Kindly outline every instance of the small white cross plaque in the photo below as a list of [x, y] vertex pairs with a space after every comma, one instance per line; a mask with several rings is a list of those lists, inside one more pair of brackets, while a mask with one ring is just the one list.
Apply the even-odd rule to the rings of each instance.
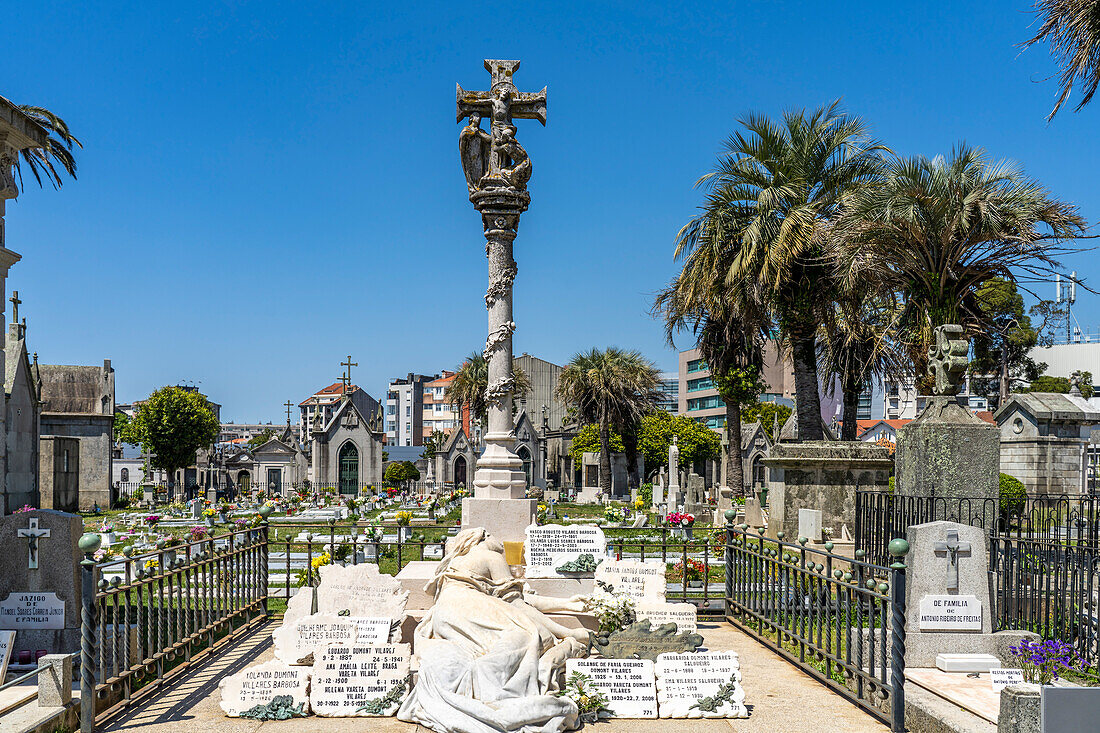
[[17, 530], [17, 536], [27, 538], [28, 542], [28, 569], [36, 569], [39, 567], [38, 556], [38, 545], [39, 539], [50, 537], [51, 531], [48, 529], [39, 529], [39, 522], [38, 518], [30, 518], [28, 528]]

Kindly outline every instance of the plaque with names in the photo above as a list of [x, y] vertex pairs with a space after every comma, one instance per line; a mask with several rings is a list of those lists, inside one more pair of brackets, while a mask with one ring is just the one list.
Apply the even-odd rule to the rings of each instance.
[[362, 617], [346, 617], [355, 623], [357, 628], [357, 635], [354, 643], [359, 646], [382, 644], [390, 643], [391, 632], [394, 622], [391, 618]]
[[601, 528], [592, 526], [532, 525], [526, 528], [525, 533], [524, 551], [526, 568], [525, 575], [530, 578], [575, 577], [576, 573], [557, 571], [563, 564], [575, 561], [583, 555], [591, 555], [597, 563], [606, 555], [606, 541]]
[[291, 695], [294, 707], [302, 706], [302, 712], [308, 712], [308, 697], [307, 693], [310, 671], [307, 667], [291, 666], [277, 660], [272, 660], [265, 663], [247, 668], [241, 672], [224, 678], [219, 682], [220, 706], [227, 716], [236, 717], [258, 705], [267, 705], [277, 696]]
[[918, 627], [920, 631], [982, 631], [982, 604], [974, 595], [926, 595], [920, 598]]
[[596, 584], [604, 583], [612, 587], [613, 592], [630, 596], [637, 602], [651, 601], [660, 603], [665, 601], [666, 581], [666, 565], [661, 561], [647, 561], [633, 559], [621, 560], [608, 559], [598, 566], [595, 573]]
[[52, 592], [11, 592], [6, 599], [0, 602], [0, 629], [15, 630], [38, 629], [65, 629], [65, 603]]
[[[344, 612], [357, 617], [387, 617], [400, 621], [403, 616], [409, 594], [392, 575], [381, 574], [374, 563], [361, 563], [353, 565], [343, 566], [332, 564], [319, 568], [320, 581], [317, 590], [317, 603], [318, 613], [337, 614]], [[312, 588], [302, 587], [290, 600], [284, 616], [284, 625], [309, 615], [312, 604]], [[373, 545], [367, 545], [366, 550], [373, 551]]]
[[275, 656], [284, 663], [292, 665], [309, 665], [313, 663], [314, 654], [324, 648], [334, 644], [356, 644], [358, 637], [358, 624], [351, 617], [342, 617], [329, 614], [315, 614], [297, 620], [289, 624], [285, 623], [272, 634], [275, 650]]
[[587, 658], [583, 659], [569, 659], [566, 663], [566, 677], [578, 672], [592, 678], [591, 686], [610, 700], [608, 710], [616, 718], [657, 718], [658, 711], [653, 661], [648, 660]]
[[411, 649], [408, 643], [371, 646], [329, 646], [318, 654], [313, 669], [310, 691], [310, 699], [313, 712], [319, 716], [338, 717], [366, 717], [391, 716], [395, 714], [407, 692], [411, 667]]
[[1014, 668], [994, 668], [989, 671], [991, 683], [992, 691], [998, 693], [1006, 686], [1026, 683], [1025, 682], [1022, 669]]
[[748, 717], [738, 655], [731, 651], [720, 652], [668, 653], [659, 655], [655, 664], [656, 687], [660, 718], [741, 718]]
[[697, 633], [697, 607], [690, 603], [660, 603], [647, 600], [636, 604], [635, 612], [638, 620], [649, 620], [652, 628], [668, 623], [676, 623], [677, 631], [683, 633]]

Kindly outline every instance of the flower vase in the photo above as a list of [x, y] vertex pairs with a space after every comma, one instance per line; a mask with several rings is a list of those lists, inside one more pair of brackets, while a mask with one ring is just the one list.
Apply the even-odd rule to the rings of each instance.
[[693, 527], [689, 525], [683, 528], [684, 537], [687, 541], [691, 541], [693, 538]]
[[699, 589], [703, 588], [703, 580], [689, 580], [687, 584], [688, 588]]

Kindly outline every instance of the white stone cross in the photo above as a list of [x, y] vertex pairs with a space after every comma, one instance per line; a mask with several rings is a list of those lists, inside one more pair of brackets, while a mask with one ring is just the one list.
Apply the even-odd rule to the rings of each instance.
[[27, 538], [29, 555], [28, 560], [28, 569], [36, 569], [39, 567], [38, 560], [38, 542], [40, 538], [49, 538], [52, 530], [46, 529], [39, 529], [39, 520], [36, 518], [30, 518], [28, 528], [17, 530], [17, 536]]
[[947, 590], [959, 590], [958, 571], [958, 552], [970, 553], [971, 547], [970, 542], [960, 542], [957, 530], [948, 530], [946, 542], [936, 542], [933, 549], [937, 553], [946, 552], [949, 560], [947, 584]]

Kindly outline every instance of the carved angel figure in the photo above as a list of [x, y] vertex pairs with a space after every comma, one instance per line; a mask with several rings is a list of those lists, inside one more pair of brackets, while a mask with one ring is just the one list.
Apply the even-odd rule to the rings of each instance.
[[522, 146], [515, 139], [515, 129], [512, 125], [501, 128], [496, 145], [498, 157], [501, 161], [501, 177], [510, 185], [518, 190], [525, 190], [532, 173], [532, 166], [528, 155]]
[[475, 113], [470, 115], [468, 124], [461, 130], [459, 143], [460, 157], [470, 194], [479, 189], [481, 180], [489, 170], [490, 155], [492, 142], [490, 134], [481, 129], [481, 116]]

